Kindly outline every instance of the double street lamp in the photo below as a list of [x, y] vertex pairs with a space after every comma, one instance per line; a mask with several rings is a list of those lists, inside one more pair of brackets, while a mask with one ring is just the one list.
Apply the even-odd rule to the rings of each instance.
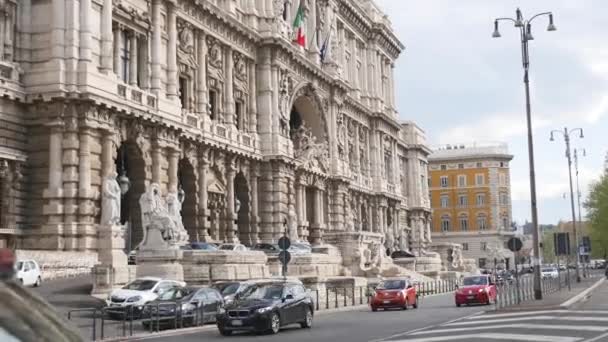
[[491, 37], [496, 38], [502, 37], [499, 31], [499, 22], [506, 21], [511, 21], [520, 32], [522, 61], [524, 72], [525, 95], [526, 101], [527, 131], [528, 135], [528, 151], [530, 172], [531, 211], [533, 230], [533, 249], [535, 257], [534, 268], [534, 291], [535, 299], [539, 300], [542, 299], [541, 277], [540, 266], [540, 246], [539, 241], [538, 218], [536, 198], [536, 186], [534, 160], [533, 138], [532, 131], [531, 112], [529, 86], [529, 57], [528, 42], [534, 39], [532, 32], [532, 22], [537, 18], [543, 16], [548, 16], [549, 20], [548, 31], [555, 31], [556, 29], [553, 20], [553, 14], [549, 12], [538, 13], [529, 19], [524, 19], [523, 15], [519, 7], [516, 11], [516, 18], [497, 18], [494, 22], [494, 31]]
[[570, 130], [565, 127], [563, 131], [559, 130], [555, 130], [551, 131], [550, 137], [550, 141], [554, 141], [555, 134], [561, 134], [564, 138], [566, 146], [566, 150], [565, 154], [568, 162], [569, 182], [570, 189], [571, 209], [573, 229], [574, 238], [575, 242], [576, 258], [576, 276], [577, 282], [581, 282], [581, 278], [579, 268], [580, 259], [578, 234], [577, 233], [577, 227], [575, 206], [574, 199], [573, 183], [572, 172], [572, 159], [570, 146], [571, 134], [578, 133], [578, 138], [584, 138], [583, 130], [581, 128], [577, 128]]

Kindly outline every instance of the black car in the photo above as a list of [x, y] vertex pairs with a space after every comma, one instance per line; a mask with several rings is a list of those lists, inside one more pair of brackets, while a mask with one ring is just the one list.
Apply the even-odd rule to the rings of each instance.
[[227, 305], [217, 317], [217, 324], [219, 332], [225, 336], [230, 335], [235, 331], [246, 331], [278, 333], [281, 327], [293, 324], [299, 324], [303, 328], [311, 328], [313, 319], [314, 307], [312, 299], [300, 281], [273, 281], [272, 282], [256, 284], [238, 296], [233, 303]]
[[261, 251], [267, 254], [278, 254], [280, 251], [278, 245], [267, 243], [256, 243], [250, 250]]
[[149, 303], [144, 310], [143, 316], [147, 319], [141, 323], [147, 328], [158, 320], [160, 326], [174, 326], [177, 320], [178, 325], [188, 326], [197, 325], [208, 323], [216, 322], [216, 316], [223, 307], [224, 303], [222, 296], [216, 289], [191, 287], [187, 288], [181, 287], [173, 287], [166, 291], [155, 300]]

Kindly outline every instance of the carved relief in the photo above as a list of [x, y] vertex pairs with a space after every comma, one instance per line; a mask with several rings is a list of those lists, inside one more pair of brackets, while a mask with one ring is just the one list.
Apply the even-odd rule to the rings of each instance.
[[328, 171], [329, 157], [329, 147], [327, 142], [318, 143], [315, 136], [313, 135], [311, 130], [302, 125], [300, 128], [295, 131], [293, 137], [296, 163], [297, 167], [324, 173]]
[[346, 156], [347, 131], [346, 124], [345, 125], [346, 118], [344, 114], [340, 114], [337, 121], [338, 130], [337, 128], [338, 149], [339, 159], [344, 160], [345, 160]]
[[244, 56], [238, 53], [234, 53], [234, 76], [239, 80], [245, 82], [247, 82], [247, 64]]
[[281, 115], [284, 119], [288, 119], [290, 114], [291, 96], [293, 92], [294, 86], [294, 82], [291, 76], [288, 71], [284, 70], [280, 72], [279, 97], [279, 103]]
[[219, 42], [215, 39], [211, 37], [207, 37], [207, 45], [209, 49], [209, 57], [208, 59], [210, 66], [220, 69], [223, 69], [223, 55], [221, 46]]

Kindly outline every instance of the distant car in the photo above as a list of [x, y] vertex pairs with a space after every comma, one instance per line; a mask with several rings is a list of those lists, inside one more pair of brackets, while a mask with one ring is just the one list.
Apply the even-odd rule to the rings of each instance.
[[[221, 295], [216, 289], [210, 288], [184, 287], [176, 286], [169, 289], [162, 294], [155, 300], [151, 302], [145, 308], [142, 314], [143, 318], [158, 319], [159, 325], [164, 326], [175, 327], [176, 320], [186, 326], [191, 326], [197, 323], [215, 323], [217, 313], [223, 308], [224, 302]], [[143, 321], [142, 324], [147, 329], [150, 325], [150, 321]], [[181, 305], [180, 309], [177, 305]]]
[[375, 289], [375, 291], [370, 301], [371, 310], [375, 312], [379, 309], [399, 308], [405, 310], [409, 307], [417, 308], [418, 306], [416, 289], [409, 281], [408, 279], [402, 278], [396, 278], [392, 279], [387, 279], [382, 281]]
[[312, 253], [312, 249], [309, 245], [302, 243], [292, 243], [289, 248], [288, 251], [293, 255], [299, 255], [308, 254]]
[[258, 283], [253, 287], [249, 289], [231, 304], [227, 304], [222, 312], [217, 315], [217, 326], [220, 334], [227, 336], [236, 331], [248, 331], [278, 333], [281, 327], [293, 324], [299, 324], [303, 328], [312, 328], [314, 309], [313, 300], [300, 281], [289, 280], [284, 282], [279, 280], [262, 283]]
[[257, 251], [261, 251], [267, 254], [278, 254], [280, 251], [278, 245], [267, 243], [259, 243], [254, 245], [251, 249], [252, 250]]
[[567, 270], [565, 265], [561, 264], [563, 265], [559, 265], [559, 270], [561, 271], [565, 271]]
[[395, 251], [391, 254], [391, 258], [395, 259], [404, 258], [410, 258], [415, 257], [413, 254], [406, 251]]
[[463, 277], [463, 285], [455, 291], [455, 303], [458, 308], [462, 305], [477, 304], [493, 304], [496, 300], [497, 292], [495, 283], [493, 283], [491, 277], [487, 275], [481, 275], [477, 276]]
[[219, 250], [226, 251], [246, 251], [248, 250], [247, 247], [241, 244], [233, 243], [226, 243], [219, 246]]
[[192, 250], [212, 251], [217, 251], [218, 249], [218, 247], [214, 244], [209, 243], [205, 242], [193, 242], [189, 245]]
[[186, 284], [180, 281], [163, 279], [154, 277], [142, 277], [134, 280], [120, 289], [114, 290], [109, 294], [106, 300], [106, 304], [109, 309], [110, 315], [123, 317], [125, 312], [130, 313], [127, 309], [132, 308], [134, 317], [138, 317], [146, 304], [157, 299], [161, 295], [170, 289], [177, 287], [184, 287]]
[[36, 261], [29, 259], [31, 260], [20, 260], [15, 263], [15, 275], [16, 279], [20, 281], [22, 285], [27, 286], [33, 286], [37, 287], [41, 285], [42, 281], [42, 277], [40, 268]]
[[555, 267], [544, 267], [542, 268], [541, 269], [541, 275], [543, 279], [555, 279], [559, 278], [559, 272], [557, 268]]
[[509, 271], [502, 271], [497, 273], [496, 278], [497, 283], [501, 284], [508, 283], [512, 283], [515, 279], [513, 274]]

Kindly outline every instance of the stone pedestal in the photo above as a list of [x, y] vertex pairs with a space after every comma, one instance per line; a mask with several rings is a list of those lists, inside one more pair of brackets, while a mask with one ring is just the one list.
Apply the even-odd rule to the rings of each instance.
[[182, 259], [184, 279], [188, 284], [208, 284], [218, 281], [225, 281], [244, 280], [266, 278], [270, 276], [267, 263], [267, 257], [263, 252], [255, 251], [238, 252], [228, 251], [217, 251], [213, 252], [192, 250], [183, 252], [183, 261]]
[[[342, 258], [336, 255], [335, 247], [331, 246], [328, 250], [332, 253], [314, 253], [298, 255], [294, 253], [288, 266], [287, 276], [303, 277], [323, 277], [321, 278], [340, 276], [344, 272], [342, 264]], [[282, 275], [282, 265], [277, 256], [269, 256], [268, 261], [268, 266], [271, 274], [277, 276]]]
[[416, 266], [415, 271], [420, 272], [426, 274], [425, 272], [440, 272], [442, 269], [442, 262], [440, 258], [436, 257], [418, 256], [416, 259]]
[[137, 268], [136, 275], [138, 278], [148, 276], [180, 281], [184, 281], [184, 271], [181, 263], [183, 258], [183, 251], [176, 247], [172, 248], [166, 249], [148, 249], [140, 248], [136, 258], [137, 262]]
[[129, 280], [128, 258], [124, 251], [125, 245], [125, 230], [123, 226], [116, 225], [106, 226], [99, 226], [98, 241], [98, 258], [99, 264], [94, 266], [92, 270], [93, 282], [93, 294], [101, 294], [106, 293], [112, 290], [114, 286], [126, 284]]

